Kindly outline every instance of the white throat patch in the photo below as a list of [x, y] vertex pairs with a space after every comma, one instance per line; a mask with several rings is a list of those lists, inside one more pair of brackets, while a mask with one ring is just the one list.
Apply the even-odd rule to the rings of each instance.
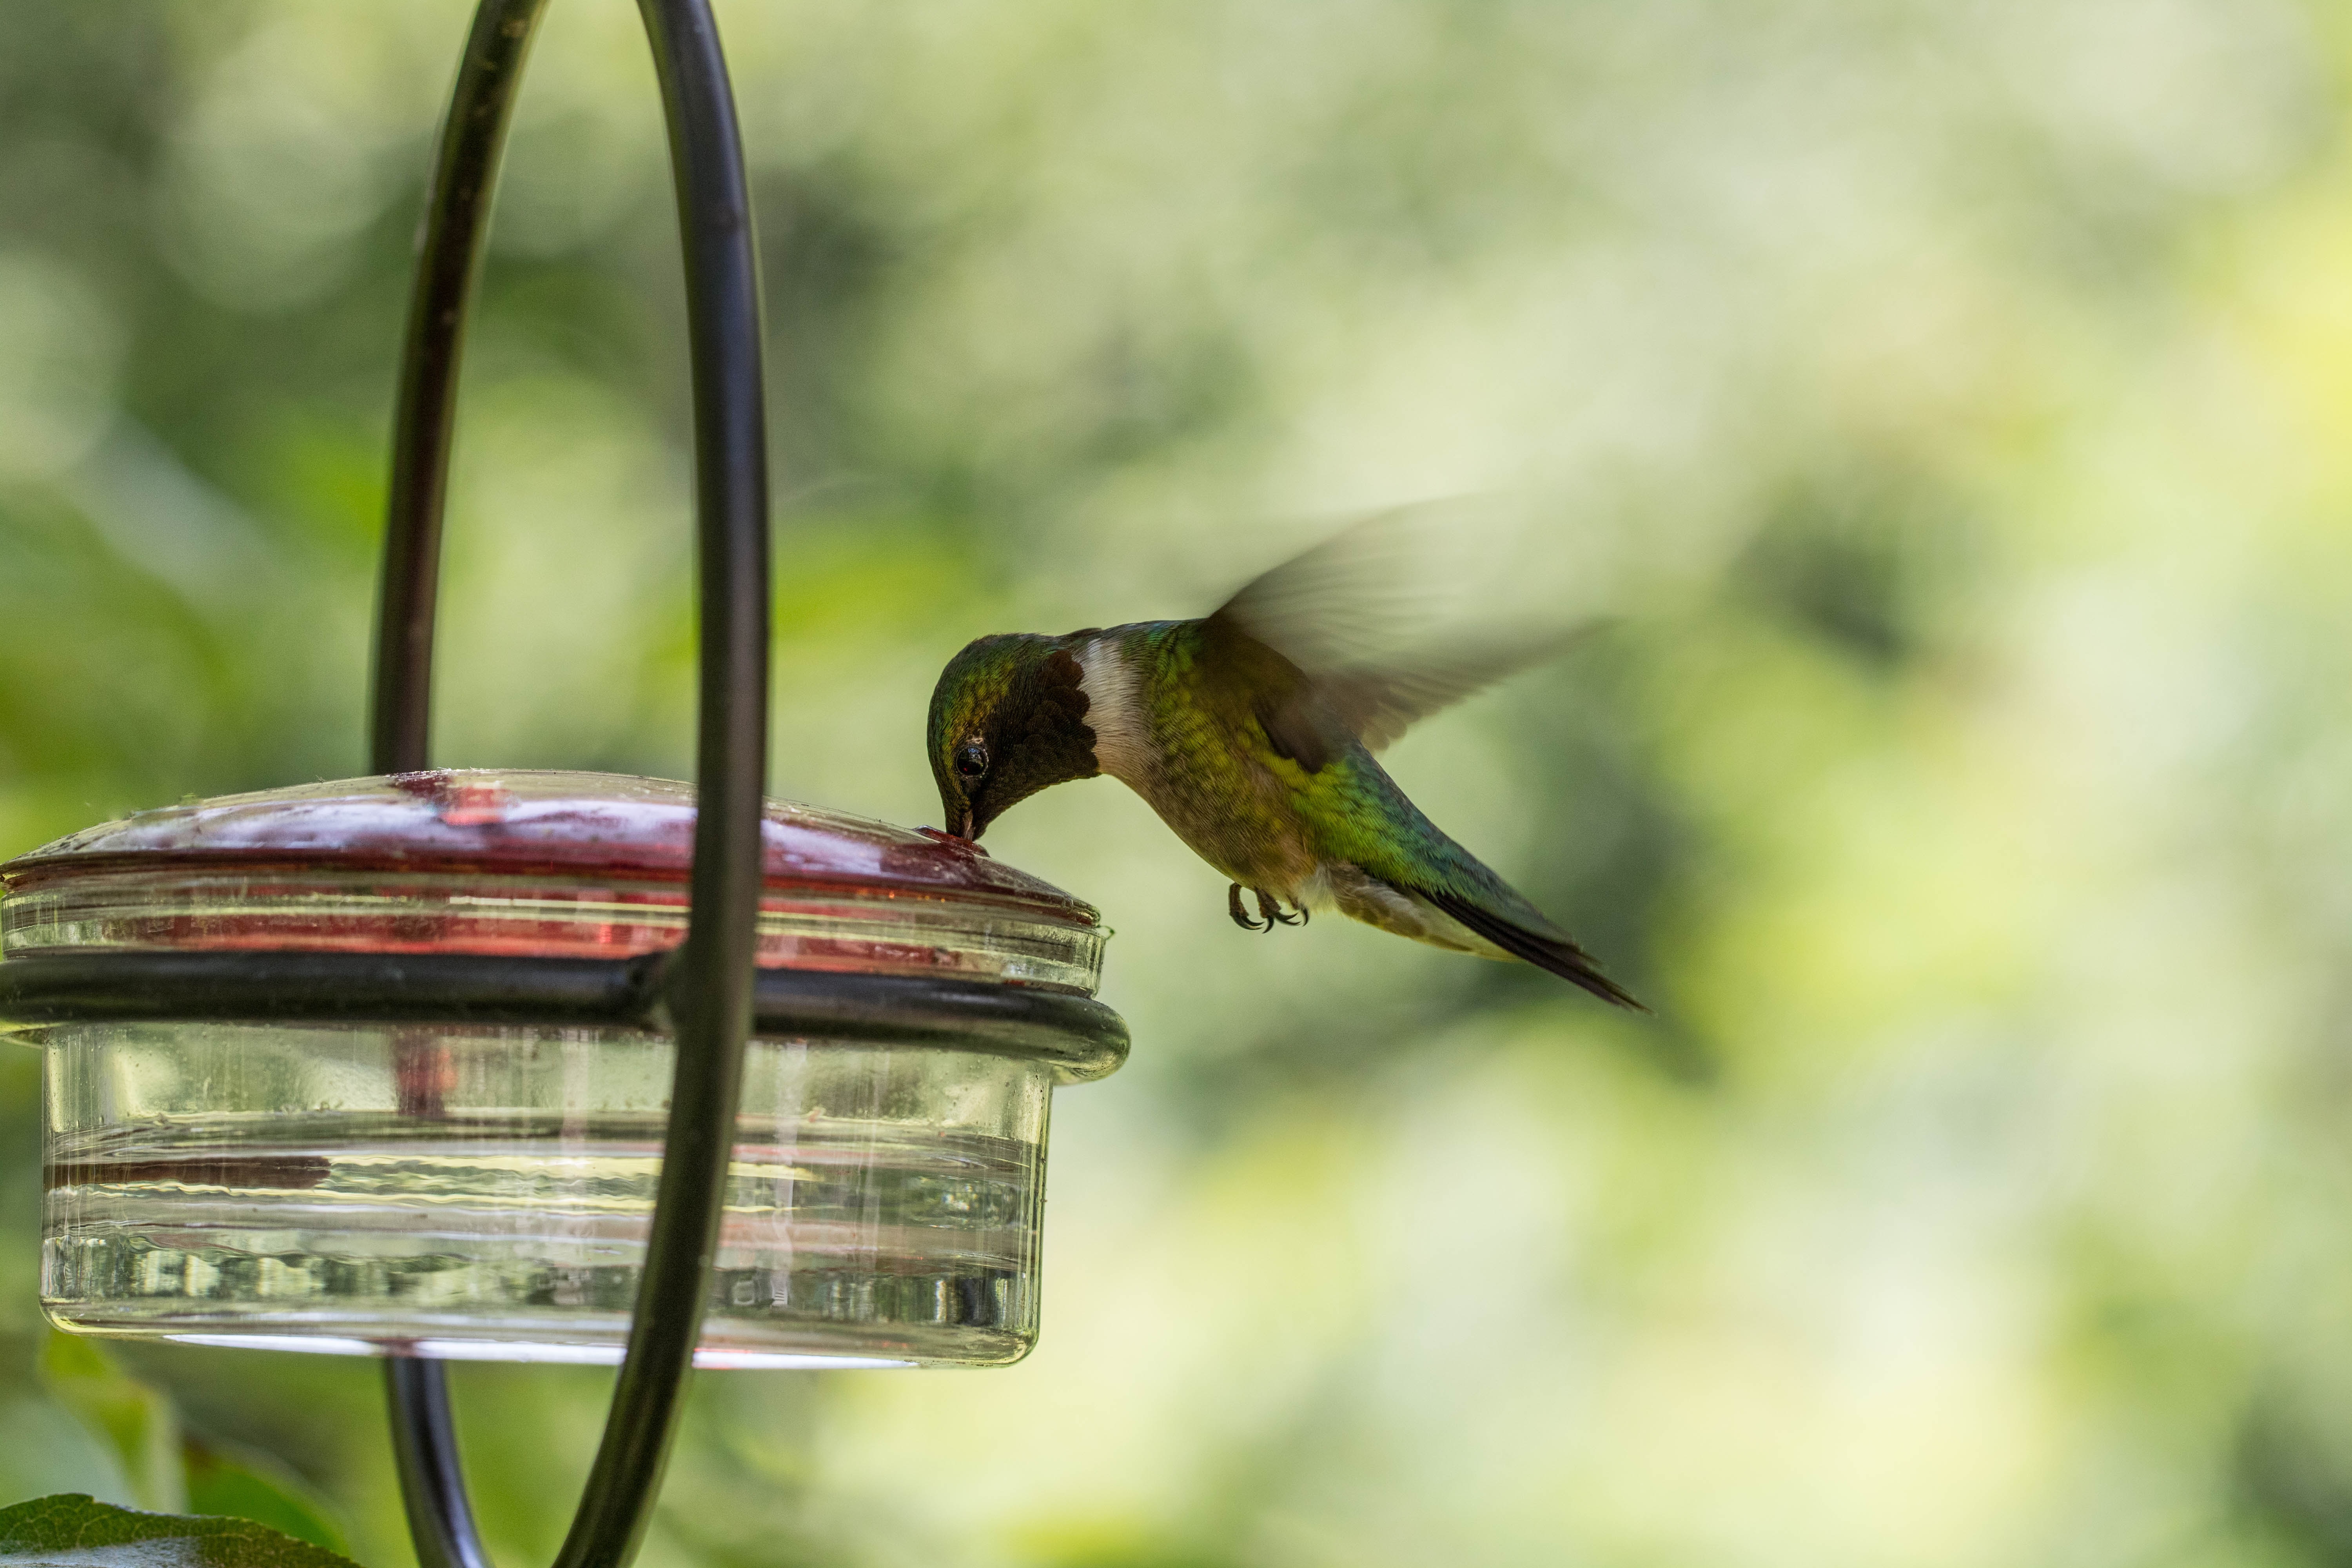
[[1076, 654], [1082, 671], [1081, 689], [1089, 701], [1084, 721], [1094, 731], [1096, 761], [1102, 772], [1136, 787], [1146, 773], [1150, 751], [1147, 730], [1138, 701], [1137, 677], [1118, 643], [1105, 637], [1087, 641]]

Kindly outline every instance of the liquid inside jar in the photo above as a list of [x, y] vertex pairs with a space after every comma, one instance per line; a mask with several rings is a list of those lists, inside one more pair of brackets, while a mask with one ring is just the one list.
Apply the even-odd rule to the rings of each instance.
[[[625, 1341], [656, 1181], [673, 1050], [661, 1037], [616, 1030], [114, 1024], [32, 1030], [48, 1062], [43, 1303], [60, 1325], [84, 1331], [320, 1351], [394, 1350], [448, 1357], [616, 1361]], [[1037, 1334], [1036, 1255], [1051, 1069], [984, 1053], [755, 1038], [748, 1050], [737, 1141], [698, 1363], [745, 1366], [1002, 1364], [1025, 1354]]]

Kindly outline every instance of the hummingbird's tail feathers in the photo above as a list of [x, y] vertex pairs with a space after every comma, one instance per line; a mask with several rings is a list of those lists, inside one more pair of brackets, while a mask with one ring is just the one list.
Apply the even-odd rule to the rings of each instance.
[[1415, 888], [1412, 891], [1471, 931], [1515, 957], [1564, 978], [1607, 1002], [1643, 1014], [1651, 1011], [1599, 969], [1592, 958], [1567, 938], [1529, 930], [1458, 895], [1425, 888]]

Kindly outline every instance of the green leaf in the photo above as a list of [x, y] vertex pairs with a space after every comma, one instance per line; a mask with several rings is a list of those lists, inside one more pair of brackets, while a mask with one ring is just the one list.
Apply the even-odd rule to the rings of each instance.
[[113, 1448], [131, 1486], [133, 1499], [142, 1506], [170, 1514], [187, 1506], [178, 1419], [169, 1398], [126, 1373], [97, 1342], [54, 1331], [48, 1335], [40, 1363], [42, 1381], [54, 1396]]
[[194, 1514], [247, 1519], [326, 1550], [349, 1555], [346, 1542], [323, 1504], [295, 1474], [275, 1459], [247, 1451], [230, 1452], [192, 1437], [184, 1447], [188, 1510]]
[[356, 1568], [346, 1557], [245, 1520], [152, 1514], [115, 1508], [79, 1493], [44, 1498], [0, 1510], [0, 1563], [60, 1568]]

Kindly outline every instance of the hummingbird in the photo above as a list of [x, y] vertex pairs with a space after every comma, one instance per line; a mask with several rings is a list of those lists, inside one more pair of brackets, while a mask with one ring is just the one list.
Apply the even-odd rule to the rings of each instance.
[[1539, 656], [1556, 638], [1515, 638], [1402, 658], [1381, 647], [1395, 604], [1366, 590], [1362, 526], [1262, 574], [1208, 616], [1043, 634], [999, 634], [974, 639], [946, 664], [929, 705], [927, 748], [949, 833], [973, 842], [1010, 806], [1053, 784], [1108, 773], [1136, 791], [1176, 835], [1228, 880], [1227, 914], [1244, 930], [1271, 932], [1328, 908], [1381, 930], [1450, 950], [1533, 963], [1616, 1005], [1646, 1011], [1558, 925], [1426, 817], [1375, 758], [1412, 723]]

